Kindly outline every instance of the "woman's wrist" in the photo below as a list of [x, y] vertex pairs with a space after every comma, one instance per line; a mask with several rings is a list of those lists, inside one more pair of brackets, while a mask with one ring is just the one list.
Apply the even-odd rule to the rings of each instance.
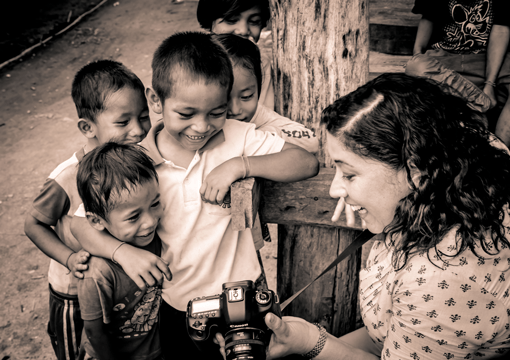
[[320, 354], [324, 347], [327, 339], [327, 331], [323, 326], [318, 323], [311, 324], [315, 327], [316, 336], [308, 337], [316, 340], [310, 348], [310, 342], [308, 345], [309, 350], [306, 352], [301, 354], [304, 358], [308, 359], [312, 359], [316, 357]]

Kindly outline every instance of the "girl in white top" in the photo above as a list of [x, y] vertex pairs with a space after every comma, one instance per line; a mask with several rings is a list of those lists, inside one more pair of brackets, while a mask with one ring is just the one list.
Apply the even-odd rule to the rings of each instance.
[[318, 149], [318, 139], [313, 130], [307, 128], [303, 125], [280, 115], [260, 103], [259, 98], [263, 81], [260, 53], [257, 46], [248, 39], [232, 34], [221, 34], [214, 37], [223, 45], [232, 62], [234, 75], [234, 83], [230, 95], [228, 111], [228, 118], [246, 122], [250, 122], [256, 124], [256, 129], [275, 133], [287, 142], [297, 145], [312, 153], [316, 153]]

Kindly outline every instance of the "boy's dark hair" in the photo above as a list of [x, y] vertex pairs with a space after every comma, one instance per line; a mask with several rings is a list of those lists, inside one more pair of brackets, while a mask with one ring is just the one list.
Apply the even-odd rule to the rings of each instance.
[[123, 190], [129, 191], [138, 185], [142, 185], [154, 179], [158, 181], [157, 173], [149, 156], [145, 153], [145, 149], [138, 145], [129, 145], [110, 142], [102, 145], [87, 153], [80, 163], [77, 174], [77, 183], [78, 191], [87, 212], [91, 212], [107, 221], [108, 213], [115, 208], [119, 196]]
[[213, 36], [226, 50], [232, 62], [233, 66], [241, 66], [253, 73], [257, 80], [258, 90], [258, 95], [260, 96], [262, 81], [261, 59], [260, 52], [257, 45], [250, 40], [233, 34], [215, 34]]
[[99, 60], [88, 64], [81, 68], [76, 74], [72, 84], [72, 96], [78, 113], [78, 117], [95, 122], [99, 114], [104, 111], [106, 102], [110, 95], [127, 86], [135, 90], [139, 90], [144, 97], [145, 88], [141, 80], [131, 71], [122, 64], [116, 61], [110, 60]]
[[163, 104], [165, 100], [171, 96], [172, 92], [172, 86], [178, 81], [180, 81], [182, 76], [187, 76], [186, 82], [200, 80], [206, 80], [206, 83], [216, 82], [227, 89], [229, 95], [231, 90], [233, 82], [233, 77], [232, 66], [227, 53], [219, 43], [213, 39], [211, 34], [200, 32], [181, 32], [173, 35], [164, 40], [162, 44], [156, 49], [152, 62], [152, 68], [153, 72], [152, 81], [153, 88]]
[[197, 9], [197, 19], [203, 29], [211, 30], [213, 21], [214, 21], [220, 18], [227, 20], [245, 11], [257, 6], [261, 12], [261, 18], [262, 28], [265, 27], [270, 17], [269, 0], [200, 0]]

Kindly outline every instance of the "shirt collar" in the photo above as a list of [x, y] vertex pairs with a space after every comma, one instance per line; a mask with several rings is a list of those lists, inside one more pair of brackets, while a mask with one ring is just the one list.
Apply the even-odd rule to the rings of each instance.
[[[151, 157], [155, 164], [158, 165], [165, 162], [165, 160], [160, 153], [156, 143], [156, 138], [159, 132], [163, 130], [164, 126], [164, 122], [160, 118], [156, 123], [151, 129], [144, 140], [139, 144], [147, 150], [147, 154]], [[212, 149], [225, 141], [225, 136], [223, 130], [221, 130], [213, 136], [202, 148], [198, 150], [199, 155], [205, 151]]]

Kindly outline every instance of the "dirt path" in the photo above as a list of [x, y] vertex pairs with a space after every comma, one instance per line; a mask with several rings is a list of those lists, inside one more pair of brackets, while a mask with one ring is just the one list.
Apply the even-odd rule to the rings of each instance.
[[48, 258], [33, 245], [24, 234], [23, 225], [25, 215], [47, 176], [58, 164], [66, 159], [83, 144], [83, 139], [76, 127], [76, 112], [70, 95], [72, 79], [76, 71], [88, 62], [103, 58], [110, 58], [123, 62], [138, 75], [146, 85], [150, 84], [150, 63], [153, 51], [163, 39], [177, 31], [200, 30], [195, 18], [196, 2], [191, 0], [176, 4], [166, 0], [138, 1], [134, 0], [122, 0], [114, 7], [114, 1], [109, 1], [100, 9], [67, 33], [52, 42], [29, 59], [0, 71], [0, 210], [0, 320], [0, 359], [55, 359], [46, 331], [48, 315], [48, 297], [47, 280]]

